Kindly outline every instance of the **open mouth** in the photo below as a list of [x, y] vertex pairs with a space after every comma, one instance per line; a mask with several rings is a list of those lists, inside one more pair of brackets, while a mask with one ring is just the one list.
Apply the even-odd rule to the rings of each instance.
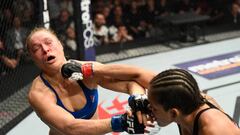
[[50, 62], [55, 59], [55, 56], [50, 56], [47, 58], [47, 62]]

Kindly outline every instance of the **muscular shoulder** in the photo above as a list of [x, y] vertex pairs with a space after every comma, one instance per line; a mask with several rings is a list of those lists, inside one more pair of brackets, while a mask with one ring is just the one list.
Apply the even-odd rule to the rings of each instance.
[[35, 89], [42, 90], [45, 86], [43, 82], [39, 76], [37, 76], [33, 81], [31, 86], [30, 89], [29, 93], [35, 91], [37, 90]]
[[[200, 131], [202, 135], [222, 135], [229, 134], [231, 131], [234, 125], [232, 121], [222, 112], [218, 110], [214, 109], [211, 109], [203, 113], [202, 114], [200, 118]], [[228, 127], [230, 128], [227, 128]]]
[[54, 102], [55, 100], [55, 95], [50, 91], [48, 87], [47, 88], [39, 77], [37, 77], [33, 80], [32, 85], [28, 93], [28, 97], [29, 103], [30, 103], [32, 107], [39, 106], [37, 105], [41, 104], [41, 102], [45, 101], [49, 101]]

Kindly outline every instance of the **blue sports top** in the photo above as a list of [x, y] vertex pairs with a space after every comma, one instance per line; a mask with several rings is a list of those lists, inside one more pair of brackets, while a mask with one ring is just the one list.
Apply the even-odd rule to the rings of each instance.
[[90, 119], [95, 113], [97, 108], [98, 102], [98, 93], [97, 89], [90, 89], [85, 86], [82, 82], [83, 81], [78, 81], [78, 83], [82, 89], [86, 98], [87, 102], [83, 108], [74, 112], [68, 110], [63, 104], [61, 100], [58, 95], [54, 89], [50, 84], [42, 75], [42, 73], [41, 72], [40, 77], [46, 86], [50, 88], [55, 94], [57, 99], [57, 105], [61, 106], [64, 109], [70, 113], [76, 118], [86, 119]]

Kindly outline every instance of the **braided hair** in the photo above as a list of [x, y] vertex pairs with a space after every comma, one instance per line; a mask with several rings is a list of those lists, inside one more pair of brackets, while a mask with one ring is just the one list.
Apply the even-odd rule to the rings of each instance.
[[170, 69], [160, 73], [151, 80], [150, 84], [149, 95], [151, 95], [157, 103], [161, 104], [165, 110], [166, 111], [167, 111], [172, 108], [176, 108], [180, 110], [183, 114], [189, 114], [195, 110], [204, 103], [204, 101], [199, 89], [198, 85], [196, 81], [191, 74], [184, 70], [180, 69]]

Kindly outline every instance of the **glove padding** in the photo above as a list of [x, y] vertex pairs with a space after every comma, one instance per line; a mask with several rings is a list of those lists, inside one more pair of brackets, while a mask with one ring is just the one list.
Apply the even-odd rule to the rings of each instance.
[[113, 131], [116, 132], [121, 132], [125, 131], [130, 134], [144, 134], [144, 130], [145, 128], [144, 124], [140, 124], [137, 118], [136, 114], [132, 115], [133, 116], [128, 116], [126, 112], [125, 114], [113, 116], [111, 120], [111, 126]]
[[82, 80], [84, 76], [85, 77], [88, 78], [92, 76], [93, 74], [93, 68], [92, 63], [88, 63], [82, 64], [78, 62], [76, 62], [72, 60], [69, 62], [64, 64], [61, 69], [61, 73], [64, 78], [69, 78], [75, 80]]
[[148, 104], [149, 106], [149, 102], [146, 95], [144, 94], [139, 94], [137, 95], [131, 95], [128, 100], [129, 105], [131, 108], [133, 112], [141, 111], [141, 112], [146, 114], [150, 114], [151, 112], [149, 109]]

